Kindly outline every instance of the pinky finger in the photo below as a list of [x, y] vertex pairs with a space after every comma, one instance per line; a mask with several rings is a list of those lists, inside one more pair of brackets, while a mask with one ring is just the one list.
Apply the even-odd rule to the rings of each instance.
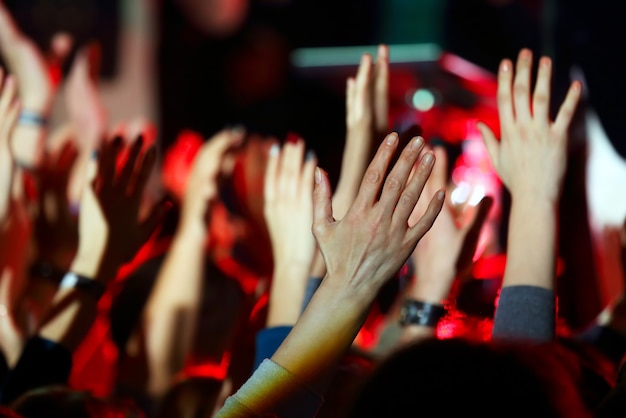
[[553, 126], [559, 132], [566, 132], [574, 115], [581, 93], [582, 88], [580, 82], [576, 81], [571, 84], [565, 99], [560, 108]]

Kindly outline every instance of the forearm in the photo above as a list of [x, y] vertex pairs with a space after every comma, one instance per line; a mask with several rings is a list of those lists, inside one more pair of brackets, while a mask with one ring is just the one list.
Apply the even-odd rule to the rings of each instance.
[[332, 279], [327, 276], [308, 306], [287, 338], [271, 359], [298, 377], [306, 385], [320, 394], [324, 393], [328, 381], [333, 375], [335, 364], [352, 343], [361, 326], [372, 300], [373, 296], [360, 294], [349, 288], [339, 288], [332, 284]]
[[273, 275], [266, 326], [269, 327], [292, 325], [296, 323], [301, 313], [302, 301], [304, 297], [309, 271], [309, 266], [304, 264], [284, 263], [280, 263], [276, 265]]
[[183, 231], [177, 235], [159, 273], [152, 293], [148, 301], [143, 317], [143, 323], [150, 378], [149, 388], [150, 392], [157, 395], [162, 394], [171, 383], [171, 379], [182, 367], [193, 341], [201, 297], [204, 272], [204, 240], [202, 235], [194, 235]]
[[514, 197], [512, 205], [509, 226], [509, 233], [507, 255], [507, 263], [503, 283], [503, 287], [524, 285], [541, 287], [550, 290], [554, 290], [555, 280], [555, 270], [557, 206], [556, 202], [541, 201], [526, 199], [522, 197], [518, 199]]

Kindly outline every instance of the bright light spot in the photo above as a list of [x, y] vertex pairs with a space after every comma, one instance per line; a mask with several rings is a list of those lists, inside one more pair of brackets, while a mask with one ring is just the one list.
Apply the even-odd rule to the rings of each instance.
[[417, 89], [413, 95], [412, 99], [412, 103], [415, 108], [420, 111], [425, 112], [430, 110], [434, 106], [435, 102], [435, 98], [431, 91], [424, 89]]
[[469, 205], [474, 206], [478, 205], [482, 199], [485, 195], [485, 186], [482, 184], [475, 184], [472, 191], [471, 195], [469, 199]]
[[457, 205], [464, 204], [468, 199], [472, 193], [472, 188], [470, 184], [466, 182], [462, 182], [451, 192], [451, 201], [453, 205]]

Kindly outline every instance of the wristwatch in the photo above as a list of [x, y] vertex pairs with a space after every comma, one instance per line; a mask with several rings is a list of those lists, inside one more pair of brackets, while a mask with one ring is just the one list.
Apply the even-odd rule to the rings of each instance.
[[447, 311], [443, 305], [439, 305], [431, 304], [411, 299], [405, 299], [402, 304], [401, 308], [399, 321], [401, 326], [414, 325], [432, 327], [436, 327], [439, 321], [446, 315]]
[[87, 277], [76, 274], [72, 272], [67, 272], [61, 281], [59, 287], [60, 289], [69, 288], [73, 288], [86, 293], [92, 296], [98, 301], [105, 292], [106, 288], [102, 283]]

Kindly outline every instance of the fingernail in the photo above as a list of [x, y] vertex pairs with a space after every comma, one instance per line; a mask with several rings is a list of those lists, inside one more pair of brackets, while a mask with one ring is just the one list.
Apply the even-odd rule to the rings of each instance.
[[306, 154], [305, 159], [305, 161], [310, 161], [316, 158], [316, 155], [314, 151], [313, 150], [309, 150]]
[[511, 68], [509, 62], [505, 60], [505, 61], [502, 62], [501, 67], [501, 71], [504, 72], [509, 72]]
[[436, 198], [440, 201], [444, 200], [445, 194], [446, 193], [442, 190], [438, 191], [438, 192], [436, 196]]
[[393, 145], [397, 142], [398, 138], [398, 136], [396, 133], [392, 133], [387, 136], [387, 140], [386, 141], [387, 145]]
[[434, 157], [433, 154], [429, 153], [424, 156], [424, 163], [427, 165], [432, 165], [434, 161]]
[[540, 66], [545, 68], [549, 66], [551, 62], [550, 58], [546, 57], [542, 57], [540, 61]]
[[413, 139], [411, 146], [413, 150], [415, 150], [419, 149], [423, 146], [424, 142], [423, 138], [418, 136]]
[[278, 155], [280, 151], [280, 146], [276, 143], [272, 145], [270, 149], [269, 154], [272, 157], [274, 157]]
[[320, 184], [322, 180], [322, 176], [321, 171], [319, 167], [316, 167], [315, 172], [315, 182], [316, 184]]

